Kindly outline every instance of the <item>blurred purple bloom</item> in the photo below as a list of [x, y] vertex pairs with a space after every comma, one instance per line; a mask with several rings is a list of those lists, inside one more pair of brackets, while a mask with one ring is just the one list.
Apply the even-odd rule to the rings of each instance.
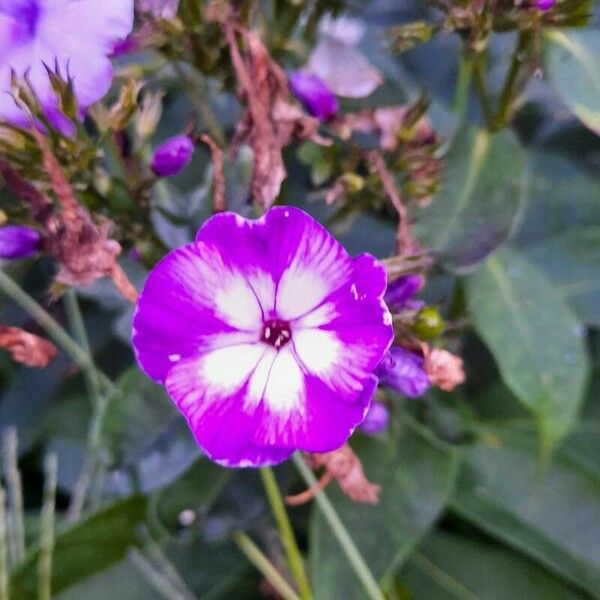
[[174, 176], [184, 170], [191, 162], [194, 152], [194, 143], [188, 136], [180, 135], [168, 139], [155, 150], [152, 161], [151, 167], [153, 171], [157, 176], [164, 177]]
[[209, 219], [198, 232], [195, 242], [170, 252], [151, 272], [138, 301], [133, 328], [133, 344], [139, 364], [149, 377], [165, 385], [168, 393], [188, 421], [199, 445], [212, 460], [229, 467], [272, 465], [287, 459], [294, 451], [327, 452], [339, 448], [365, 416], [377, 381], [372, 374], [392, 340], [391, 316], [382, 300], [386, 284], [385, 269], [372, 257], [365, 254], [353, 259], [322, 226], [296, 207], [275, 207], [259, 220], [247, 220], [233, 213], [222, 213]]
[[360, 426], [360, 430], [365, 434], [371, 436], [375, 436], [386, 430], [389, 422], [389, 412], [386, 406], [382, 403], [377, 401], [373, 401], [370, 406], [364, 421]]
[[139, 11], [151, 14], [154, 18], [169, 19], [174, 18], [177, 14], [179, 4], [179, 0], [137, 0], [136, 5]]
[[59, 127], [64, 125], [64, 118], [59, 111], [57, 101], [52, 89], [45, 65], [51, 68], [57, 67], [63, 77], [71, 76], [80, 108], [86, 108], [104, 96], [110, 87], [112, 79], [112, 68], [109, 58], [116, 42], [127, 37], [133, 27], [133, 0], [108, 1], [104, 0], [0, 0], [0, 51], [2, 58], [0, 69], [0, 119], [24, 126], [28, 120], [10, 95], [12, 70], [19, 76], [27, 75], [49, 119]]
[[424, 359], [417, 354], [409, 351], [399, 346], [392, 346], [377, 368], [375, 374], [379, 379], [381, 384], [395, 390], [404, 396], [411, 398], [417, 398], [426, 392], [430, 387], [430, 382], [424, 367]]
[[538, 9], [542, 11], [547, 11], [553, 8], [556, 3], [556, 0], [536, 0], [535, 4]]
[[290, 88], [292, 92], [302, 103], [309, 113], [321, 121], [327, 121], [333, 117], [338, 112], [338, 102], [335, 96], [320, 78], [316, 75], [307, 72], [299, 71], [295, 71], [290, 74], [289, 79]]
[[414, 295], [419, 291], [422, 285], [422, 278], [418, 275], [407, 275], [399, 278], [389, 284], [385, 296], [385, 301], [392, 312], [399, 311], [403, 309], [418, 309], [424, 307], [424, 302], [413, 300]]
[[7, 259], [18, 259], [27, 258], [33, 255], [39, 251], [42, 240], [41, 234], [35, 229], [25, 226], [12, 226], [8, 226], [0, 227], [0, 258]]

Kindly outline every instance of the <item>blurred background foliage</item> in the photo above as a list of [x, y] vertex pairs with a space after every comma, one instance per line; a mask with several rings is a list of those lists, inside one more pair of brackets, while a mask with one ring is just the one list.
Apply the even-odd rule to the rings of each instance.
[[[388, 599], [427, 599], [600, 598], [600, 125], [600, 14], [595, 3], [558, 0], [553, 23], [538, 22], [531, 30], [510, 19], [450, 30], [441, 26], [449, 7], [471, 6], [477, 2], [278, 0], [247, 4], [260, 13], [261, 38], [286, 70], [302, 64], [315, 43], [317, 19], [330, 12], [356, 17], [367, 28], [359, 49], [384, 76], [384, 84], [366, 98], [341, 101], [341, 112], [423, 101], [438, 138], [437, 156], [443, 159], [439, 182], [423, 191], [412, 187], [404, 164], [396, 180], [407, 199], [416, 238], [436, 255], [422, 297], [446, 319], [445, 345], [465, 357], [466, 384], [447, 394], [433, 389], [418, 401], [387, 394], [393, 417], [389, 429], [377, 439], [356, 434], [351, 441], [369, 479], [383, 486], [378, 506], [354, 504], [332, 484], [326, 493]], [[10, 570], [11, 599], [37, 597], [44, 488], [44, 458], [49, 452], [57, 456], [57, 530], [53, 554], [52, 593], [58, 600], [142, 598], [204, 599], [273, 597], [273, 593], [234, 543], [233, 532], [249, 532], [276, 567], [285, 572], [284, 554], [257, 471], [225, 471], [202, 458], [182, 419], [163, 392], [137, 370], [129, 343], [132, 309], [106, 279], [76, 290], [96, 365], [115, 382], [97, 423], [83, 371], [64, 352], [45, 370], [14, 365], [7, 354], [0, 354], [0, 424], [18, 431], [18, 463], [24, 482], [26, 552]], [[104, 106], [119, 102], [118, 90], [132, 77], [145, 80], [144, 93], [108, 127], [137, 131], [137, 159], [148, 162], [151, 146], [186, 129], [194, 114], [200, 130], [206, 129], [206, 103], [229, 138], [241, 113], [228, 55], [217, 26], [202, 19], [202, 2], [181, 0], [178, 19], [163, 21], [150, 49], [118, 58], [115, 91]], [[168, 249], [188, 242], [212, 210], [213, 166], [207, 149], [199, 145], [191, 166], [175, 178], [150, 184], [123, 165], [110, 135], [101, 134], [101, 141], [53, 141], [53, 147], [87, 208], [115, 219], [125, 248], [138, 250], [141, 260], [125, 252], [121, 263], [138, 289], [154, 261]], [[350, 148], [342, 142], [325, 148], [308, 143], [289, 145], [284, 154], [288, 175], [277, 202], [300, 206], [328, 225], [352, 253], [369, 251], [382, 259], [395, 253], [396, 217], [379, 188], [344, 189], [344, 198], [332, 206], [324, 202], [326, 192], [348, 166]], [[288, 510], [307, 563], [315, 599], [364, 598], [365, 594], [321, 513], [311, 504]], [[55, 271], [49, 258], [3, 264], [3, 268], [62, 325], [77, 335], [67, 297], [51, 303], [46, 293]], [[72, 523], [65, 516], [86, 459], [90, 422], [98, 424], [95, 440], [102, 467], [91, 488], [92, 507]], [[226, 163], [227, 208], [251, 216], [248, 190], [252, 169], [251, 153], [243, 146], [235, 159]], [[0, 293], [0, 321], [40, 331], [24, 308]], [[140, 99], [162, 89], [162, 118], [140, 135]], [[305, 486], [291, 464], [275, 469], [284, 492], [297, 493]], [[520, 71], [509, 103], [503, 96], [512, 64]], [[14, 196], [3, 188], [0, 203], [7, 213], [18, 216]], [[12, 437], [5, 436], [4, 481], [10, 480]], [[44, 179], [33, 164], [23, 166], [33, 179]], [[105, 176], [90, 181], [99, 161]], [[140, 197], [147, 202], [147, 212], [135, 210]], [[485, 114], [488, 103], [499, 108], [497, 115]], [[481, 2], [507, 8], [513, 1]]]

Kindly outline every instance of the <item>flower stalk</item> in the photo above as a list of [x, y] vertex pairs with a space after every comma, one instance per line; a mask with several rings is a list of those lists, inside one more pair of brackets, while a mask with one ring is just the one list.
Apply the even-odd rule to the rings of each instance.
[[297, 543], [273, 470], [269, 467], [265, 467], [260, 469], [261, 478], [285, 549], [290, 570], [298, 586], [301, 600], [308, 600], [312, 597], [308, 580], [306, 575], [302, 558]]
[[[318, 506], [347, 557], [367, 596], [371, 600], [386, 600], [369, 568], [324, 491], [318, 489], [315, 498]], [[292, 456], [295, 465], [309, 488], [317, 486], [318, 482], [303, 458], [298, 452]]]

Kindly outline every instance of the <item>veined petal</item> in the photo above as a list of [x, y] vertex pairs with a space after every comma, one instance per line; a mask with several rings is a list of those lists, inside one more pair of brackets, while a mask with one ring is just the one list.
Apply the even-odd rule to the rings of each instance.
[[148, 278], [138, 302], [133, 325], [133, 342], [137, 358], [145, 372], [154, 379], [162, 383], [174, 361], [198, 354], [205, 350], [241, 341], [251, 342], [259, 340], [262, 315], [261, 308], [247, 280], [242, 274], [223, 262], [222, 256], [215, 250], [204, 245], [190, 244], [172, 252], [157, 265]]

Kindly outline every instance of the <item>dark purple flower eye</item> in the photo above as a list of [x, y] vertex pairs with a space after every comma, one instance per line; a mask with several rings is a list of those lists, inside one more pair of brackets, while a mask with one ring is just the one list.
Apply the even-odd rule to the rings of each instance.
[[0, 228], [0, 258], [7, 259], [20, 259], [30, 257], [39, 251], [42, 242], [41, 234], [35, 229], [25, 226], [5, 226]]
[[362, 432], [367, 435], [374, 436], [379, 434], [386, 430], [389, 420], [389, 412], [386, 406], [382, 403], [377, 401], [373, 401], [362, 424], [359, 427]]
[[411, 398], [417, 398], [426, 392], [430, 387], [430, 382], [424, 367], [424, 358], [399, 346], [393, 346], [388, 352], [383, 359], [374, 374], [379, 377], [381, 384], [395, 390], [404, 396]]
[[199, 444], [210, 458], [228, 467], [273, 465], [288, 458], [296, 450], [327, 453], [340, 447], [363, 420], [377, 386], [373, 373], [393, 339], [391, 316], [383, 300], [386, 278], [384, 267], [368, 254], [354, 258], [319, 224], [301, 210], [290, 207], [275, 207], [259, 220], [248, 220], [227, 211], [211, 218], [200, 228], [195, 242], [170, 252], [151, 272], [139, 299], [134, 319], [133, 343], [139, 364], [150, 377], [164, 385], [172, 399], [186, 418]]
[[326, 121], [332, 118], [338, 112], [338, 101], [333, 93], [318, 76], [304, 71], [297, 71], [291, 73], [289, 77], [290, 88], [292, 92], [302, 103], [309, 113], [321, 121]]
[[167, 177], [176, 175], [185, 169], [191, 161], [194, 153], [194, 145], [191, 139], [187, 136], [180, 135], [171, 138], [166, 141], [157, 148], [153, 156], [151, 167], [154, 173], [160, 177]]

